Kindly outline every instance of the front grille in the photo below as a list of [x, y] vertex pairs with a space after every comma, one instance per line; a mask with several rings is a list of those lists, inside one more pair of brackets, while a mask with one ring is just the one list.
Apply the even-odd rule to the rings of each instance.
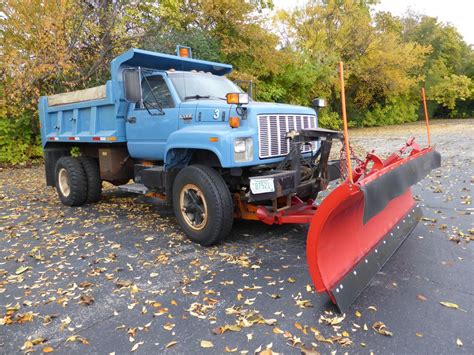
[[[289, 139], [285, 138], [287, 133], [292, 130], [299, 130], [303, 129], [316, 128], [316, 116], [312, 115], [285, 115], [275, 114], [271, 115], [257, 115], [259, 138], [259, 158], [269, 158], [283, 156], [289, 153], [290, 146]], [[304, 145], [302, 151], [307, 152], [311, 151], [312, 146]]]

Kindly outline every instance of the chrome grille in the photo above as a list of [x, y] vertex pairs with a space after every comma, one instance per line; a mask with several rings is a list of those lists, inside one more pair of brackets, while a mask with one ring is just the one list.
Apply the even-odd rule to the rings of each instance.
[[[316, 128], [316, 116], [312, 115], [283, 115], [276, 114], [272, 115], [258, 115], [257, 117], [259, 136], [259, 158], [269, 158], [283, 156], [289, 153], [290, 146], [289, 139], [285, 138], [287, 133], [292, 130], [299, 130], [303, 129]], [[309, 152], [314, 145], [310, 146], [306, 145], [303, 148], [303, 152]]]

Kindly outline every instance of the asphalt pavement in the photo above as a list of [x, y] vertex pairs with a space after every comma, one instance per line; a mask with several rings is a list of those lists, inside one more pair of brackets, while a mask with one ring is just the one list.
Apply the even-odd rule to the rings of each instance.
[[[474, 120], [448, 120], [433, 123], [432, 138], [443, 157], [442, 168], [436, 170], [413, 188], [415, 198], [422, 207], [424, 216], [411, 235], [344, 315], [338, 314], [326, 295], [315, 293], [307, 270], [305, 256], [306, 226], [266, 226], [257, 222], [235, 222], [231, 237], [216, 247], [204, 248], [189, 242], [178, 227], [171, 211], [160, 201], [123, 193], [110, 186], [104, 192], [102, 201], [94, 205], [72, 208], [61, 205], [53, 189], [45, 187], [43, 166], [16, 169], [4, 168], [0, 171], [0, 353], [40, 352], [77, 353], [207, 353], [285, 353], [433, 354], [474, 353], [474, 235], [472, 193], [474, 183], [473, 154]], [[401, 144], [406, 136], [412, 133], [423, 137], [424, 127], [420, 123], [383, 129], [355, 130], [352, 143], [368, 149], [374, 147], [384, 154]]]

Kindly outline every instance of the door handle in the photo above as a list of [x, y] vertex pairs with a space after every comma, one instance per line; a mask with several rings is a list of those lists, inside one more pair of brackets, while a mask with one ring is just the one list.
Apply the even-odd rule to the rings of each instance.
[[131, 117], [127, 118], [127, 122], [131, 124], [135, 124], [136, 122], [136, 117], [132, 116], [134, 117]]

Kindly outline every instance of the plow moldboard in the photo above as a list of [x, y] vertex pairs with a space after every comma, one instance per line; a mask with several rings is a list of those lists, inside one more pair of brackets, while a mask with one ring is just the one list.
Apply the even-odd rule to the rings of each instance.
[[[390, 201], [384, 209], [367, 223], [363, 223], [364, 195], [355, 185], [344, 184], [335, 189], [323, 202], [318, 208], [313, 218], [307, 237], [307, 258], [310, 274], [318, 292], [327, 292], [332, 301], [337, 304], [341, 311], [351, 304], [367, 285], [370, 280], [397, 249], [416, 225], [421, 212], [415, 205], [410, 188], [403, 194]], [[378, 256], [380, 245], [386, 246]], [[359, 276], [355, 279], [351, 279], [349, 275]], [[372, 257], [371, 253], [377, 254], [377, 258]], [[358, 266], [361, 270], [357, 271]]]
[[334, 287], [330, 291], [335, 300], [339, 311], [343, 312], [361, 293], [369, 284], [371, 280], [404, 242], [416, 226], [422, 216], [422, 212], [420, 206], [416, 205], [392, 228], [364, 259], [360, 260], [354, 268]]

